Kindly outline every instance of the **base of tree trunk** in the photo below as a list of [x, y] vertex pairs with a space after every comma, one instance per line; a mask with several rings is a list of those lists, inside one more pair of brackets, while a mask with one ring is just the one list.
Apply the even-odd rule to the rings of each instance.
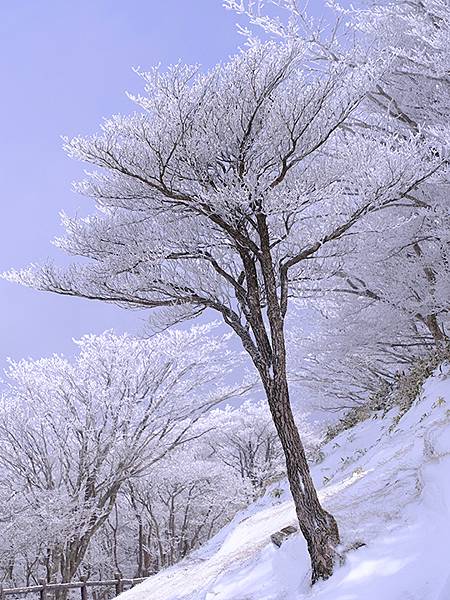
[[336, 549], [339, 543], [339, 536], [337, 524], [333, 516], [322, 509], [325, 523], [318, 528], [314, 533], [313, 538], [308, 541], [308, 550], [310, 555], [312, 572], [311, 573], [311, 584], [313, 585], [320, 580], [325, 580], [331, 577], [333, 573], [335, 565], [341, 561], [341, 557]]
[[277, 385], [273, 386], [268, 395], [269, 405], [285, 456], [286, 464], [286, 471], [290, 489], [295, 506], [300, 529], [306, 540], [312, 568], [311, 580], [312, 584], [331, 577], [335, 564], [339, 561], [340, 557], [336, 549], [340, 542], [338, 527], [335, 518], [321, 506], [310, 472], [305, 452], [290, 404], [286, 374], [284, 372], [278, 379]]

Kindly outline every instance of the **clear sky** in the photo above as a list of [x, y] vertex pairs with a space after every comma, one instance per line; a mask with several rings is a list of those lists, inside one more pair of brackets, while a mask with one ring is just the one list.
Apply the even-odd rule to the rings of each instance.
[[[59, 211], [63, 209], [70, 214], [88, 212], [92, 208], [89, 199], [75, 195], [71, 190], [71, 182], [82, 175], [82, 165], [67, 159], [61, 148], [60, 136], [94, 132], [103, 117], [119, 112], [129, 112], [133, 108], [124, 91], [141, 91], [139, 79], [130, 68], [137, 65], [144, 69], [158, 63], [165, 65], [178, 61], [199, 62], [208, 67], [232, 54], [243, 39], [235, 32], [236, 15], [223, 9], [219, 0], [4, 0], [0, 4], [0, 66], [3, 92], [0, 96], [0, 173], [1, 183], [0, 272], [50, 258], [61, 261], [65, 257], [49, 242], [62, 232], [59, 223]], [[145, 323], [145, 313], [125, 310], [109, 305], [40, 292], [0, 280], [0, 368], [4, 366], [6, 358], [39, 357], [57, 353], [72, 354], [72, 339], [91, 332], [98, 333], [110, 328], [138, 333]], [[315, 11], [319, 10], [322, 1], [316, 0]]]

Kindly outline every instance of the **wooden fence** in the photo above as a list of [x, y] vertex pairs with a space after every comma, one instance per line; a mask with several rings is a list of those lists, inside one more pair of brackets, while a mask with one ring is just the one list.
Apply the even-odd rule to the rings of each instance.
[[86, 578], [81, 578], [82, 581], [65, 583], [49, 583], [45, 580], [39, 580], [39, 585], [15, 588], [5, 588], [0, 583], [0, 600], [6, 600], [6, 596], [21, 595], [34, 593], [38, 593], [41, 600], [49, 600], [49, 593], [54, 592], [58, 592], [66, 590], [80, 589], [80, 600], [88, 600], [88, 588], [93, 587], [115, 587], [116, 596], [123, 592], [126, 587], [132, 587], [137, 584], [142, 582], [147, 578], [136, 578], [134, 579], [124, 578], [119, 574], [115, 574], [115, 578], [111, 580], [95, 581], [90, 581]]

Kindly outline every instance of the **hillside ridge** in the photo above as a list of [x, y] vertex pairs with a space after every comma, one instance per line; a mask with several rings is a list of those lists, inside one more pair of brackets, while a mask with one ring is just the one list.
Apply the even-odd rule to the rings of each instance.
[[382, 418], [380, 412], [337, 436], [323, 447], [324, 460], [311, 468], [323, 502], [337, 517], [340, 527], [343, 548], [365, 544], [346, 553], [345, 563], [329, 581], [318, 583], [312, 590], [309, 586], [309, 563], [305, 543], [301, 535], [292, 536], [278, 549], [270, 541], [270, 534], [295, 522], [295, 511], [285, 482], [268, 490], [265, 496], [242, 512], [205, 546], [177, 565], [162, 571], [120, 596], [121, 600], [297, 600], [305, 598], [323, 600], [450, 600], [450, 564], [447, 559], [450, 536], [450, 384], [449, 368], [437, 371], [426, 381], [419, 396], [408, 411], [397, 421], [398, 409], [393, 409]]

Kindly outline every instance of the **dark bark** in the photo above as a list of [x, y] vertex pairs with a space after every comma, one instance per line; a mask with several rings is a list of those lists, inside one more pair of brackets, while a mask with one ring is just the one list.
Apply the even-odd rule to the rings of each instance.
[[138, 559], [137, 576], [138, 578], [142, 577], [143, 572], [144, 570], [143, 566], [144, 560], [144, 544], [143, 527], [142, 520], [140, 516], [138, 516], [138, 546], [137, 561]]
[[[311, 562], [311, 580], [313, 584], [319, 580], [329, 578], [333, 573], [334, 565], [338, 556], [336, 548], [339, 543], [339, 532], [335, 518], [321, 506], [310, 472], [303, 444], [294, 419], [290, 402], [286, 360], [285, 333], [285, 318], [288, 302], [288, 268], [278, 269], [274, 265], [266, 216], [261, 211], [257, 216], [257, 225], [260, 242], [260, 251], [256, 256], [241, 248], [239, 250], [243, 263], [247, 288], [247, 297], [237, 297], [254, 337], [254, 342], [249, 343], [247, 332], [245, 339], [232, 321], [228, 321], [242, 341], [261, 377], [274, 423], [285, 455], [287, 475], [298, 518], [300, 529], [306, 540]], [[263, 309], [267, 310], [267, 320], [263, 315]]]
[[302, 442], [293, 415], [290, 404], [288, 387], [283, 377], [278, 376], [273, 380], [268, 396], [269, 405], [275, 426], [281, 442], [285, 456], [287, 475], [298, 518], [300, 529], [307, 543], [312, 569], [311, 580], [313, 584], [320, 579], [327, 579], [332, 575], [337, 556], [336, 547], [339, 543], [339, 536], [338, 527], [334, 517], [321, 506], [310, 472]]
[[[438, 347], [443, 345], [448, 342], [447, 336], [445, 334], [440, 325], [436, 314], [429, 314], [424, 316], [418, 315], [420, 320], [424, 323], [432, 335], [434, 342]], [[434, 293], [437, 281], [436, 279], [436, 275], [432, 268], [428, 267], [423, 267], [428, 282], [433, 293]], [[420, 244], [421, 243], [417, 242], [413, 244], [414, 253], [420, 258], [424, 255]]]
[[[339, 543], [339, 533], [337, 524], [333, 516], [322, 508], [310, 472], [303, 444], [294, 419], [290, 402], [286, 361], [285, 330], [285, 317], [287, 309], [287, 271], [279, 273], [281, 279], [278, 285], [270, 247], [269, 232], [265, 214], [258, 214], [258, 227], [261, 244], [261, 267], [266, 298], [273, 359], [271, 376], [263, 381], [273, 420], [281, 442], [285, 456], [288, 481], [295, 505], [300, 528], [306, 540], [311, 562], [311, 580], [313, 584], [320, 579], [328, 579], [332, 574], [337, 555], [336, 547]], [[281, 291], [278, 298], [278, 287]]]
[[436, 346], [442, 346], [446, 343], [448, 343], [447, 337], [442, 330], [440, 326], [437, 318], [435, 314], [431, 314], [424, 318], [424, 322], [430, 332], [432, 336]]

